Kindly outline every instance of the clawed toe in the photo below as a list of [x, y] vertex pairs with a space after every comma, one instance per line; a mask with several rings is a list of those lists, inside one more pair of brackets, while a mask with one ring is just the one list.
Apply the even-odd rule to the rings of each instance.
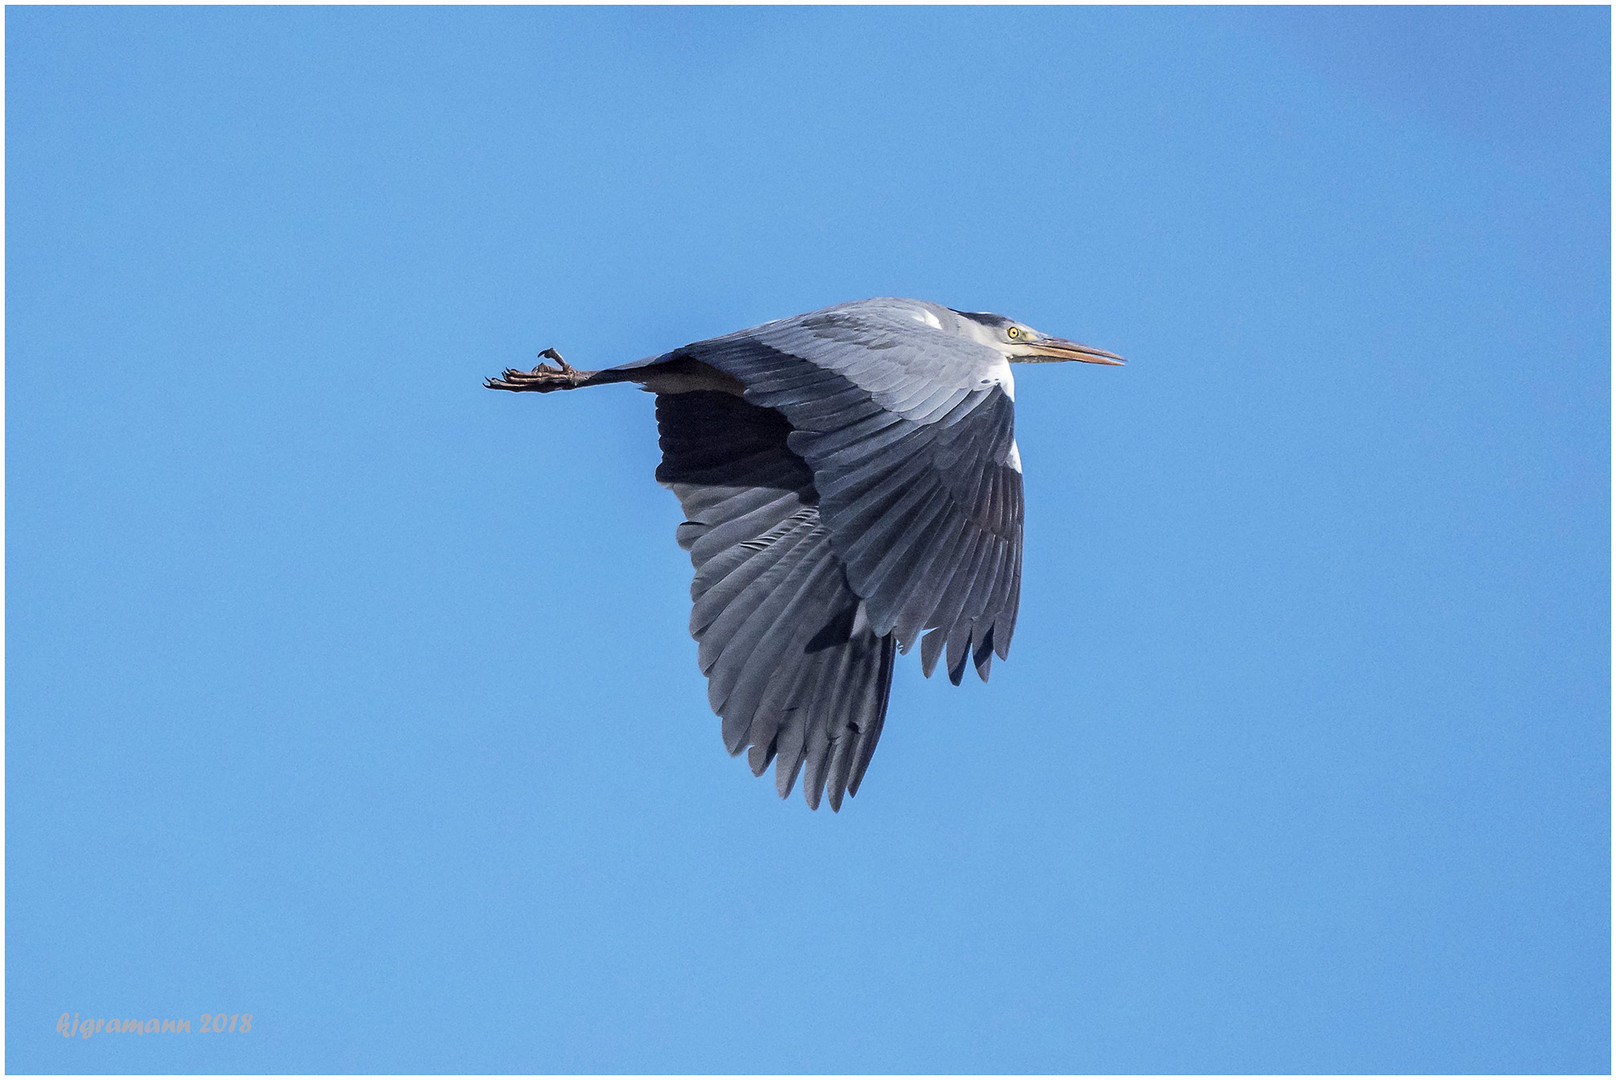
[[515, 391], [532, 391], [545, 392], [578, 386], [589, 373], [580, 372], [565, 361], [555, 348], [546, 348], [538, 356], [554, 360], [557, 366], [553, 367], [541, 362], [530, 370], [505, 369], [499, 378], [485, 378], [485, 388]]

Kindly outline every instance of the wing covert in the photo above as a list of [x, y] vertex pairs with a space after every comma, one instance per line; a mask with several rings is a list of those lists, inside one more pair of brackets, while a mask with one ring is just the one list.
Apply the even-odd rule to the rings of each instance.
[[[816, 316], [805, 316], [677, 350], [741, 380], [747, 402], [780, 412], [791, 424], [788, 445], [811, 468], [821, 515], [853, 591], [865, 600], [870, 626], [878, 636], [893, 632], [904, 652], [928, 629], [921, 653], [927, 675], [945, 652], [950, 678], [958, 684], [968, 653], [985, 680], [993, 654], [1006, 657], [1018, 607], [1023, 521], [1022, 479], [1014, 456], [1013, 401], [990, 367], [998, 354], [975, 345], [988, 359], [954, 346], [969, 345], [939, 334], [938, 376], [929, 381], [912, 357], [898, 356], [870, 326], [803, 327]], [[825, 365], [818, 350], [828, 352], [839, 371]], [[759, 338], [793, 346], [790, 352]]]

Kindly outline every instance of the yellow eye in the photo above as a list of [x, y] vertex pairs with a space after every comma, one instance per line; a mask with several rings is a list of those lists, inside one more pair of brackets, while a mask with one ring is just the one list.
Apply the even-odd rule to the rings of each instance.
[[1022, 332], [1018, 327], [1012, 326], [1007, 329], [1007, 336], [1013, 340], [1017, 339], [1021, 336]]

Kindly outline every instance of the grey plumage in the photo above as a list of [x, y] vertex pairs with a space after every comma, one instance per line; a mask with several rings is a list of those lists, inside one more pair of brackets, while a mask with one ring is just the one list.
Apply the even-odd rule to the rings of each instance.
[[1007, 657], [1018, 611], [1024, 503], [1019, 456], [1014, 439], [1012, 361], [1080, 360], [1119, 364], [1113, 354], [1042, 335], [1001, 316], [957, 311], [919, 300], [878, 299], [845, 304], [701, 342], [616, 368], [581, 373], [547, 350], [557, 364], [487, 380], [496, 389], [545, 391], [629, 380], [655, 392], [663, 461], [655, 477], [676, 494], [687, 519], [676, 534], [694, 564], [691, 630], [728, 751], [746, 750], [756, 775], [775, 760], [777, 789], [785, 797], [801, 772], [810, 807], [826, 793], [834, 810], [858, 790], [884, 723], [895, 652], [906, 652], [920, 639], [923, 671], [929, 676], [940, 658], [957, 686], [969, 660], [985, 681], [993, 656]]

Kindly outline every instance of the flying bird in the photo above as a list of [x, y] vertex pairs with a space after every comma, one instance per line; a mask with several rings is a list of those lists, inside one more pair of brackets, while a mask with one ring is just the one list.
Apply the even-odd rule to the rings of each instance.
[[775, 760], [777, 792], [788, 797], [800, 771], [810, 808], [826, 793], [833, 811], [858, 790], [884, 724], [895, 657], [919, 641], [923, 672], [929, 677], [941, 657], [955, 686], [969, 661], [986, 681], [993, 655], [1006, 658], [1018, 610], [1023, 521], [1022, 465], [1014, 437], [1012, 363], [1068, 361], [1121, 365], [1111, 352], [1048, 336], [1003, 315], [959, 311], [921, 300], [880, 298], [847, 303], [684, 346], [664, 354], [600, 371], [575, 370], [552, 348], [540, 353], [549, 363], [484, 380], [487, 388], [541, 393], [629, 381], [655, 394], [662, 460], [655, 478], [677, 495], [686, 519], [675, 535], [695, 566], [690, 627], [729, 754], [746, 750], [755, 776]]

